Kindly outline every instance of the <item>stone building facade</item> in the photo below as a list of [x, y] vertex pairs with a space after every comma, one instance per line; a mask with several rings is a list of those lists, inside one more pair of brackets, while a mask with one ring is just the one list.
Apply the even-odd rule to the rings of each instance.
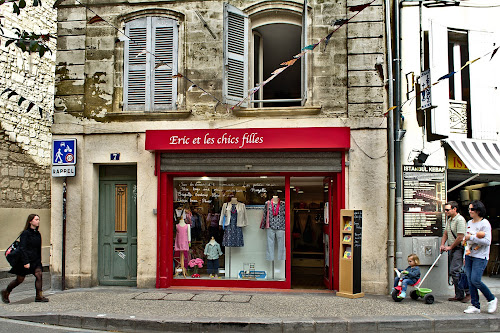
[[[55, 56], [56, 44], [53, 39], [50, 43], [51, 53], [47, 53], [41, 58], [36, 54], [24, 53], [12, 44], [5, 48], [6, 39], [2, 38], [0, 49], [0, 90], [5, 93], [0, 96], [0, 216], [4, 231], [0, 237], [0, 249], [4, 250], [10, 244], [23, 228], [27, 216], [33, 212], [40, 215], [43, 240], [43, 264], [49, 265], [50, 234], [51, 174], [50, 168], [51, 160], [51, 129], [53, 113]], [[0, 6], [4, 35], [14, 36], [14, 28], [39, 33], [49, 33], [55, 36], [56, 28], [56, 12], [52, 7], [52, 1], [44, 1], [41, 7], [26, 6], [19, 15], [12, 13], [12, 4], [4, 4]], [[8, 269], [8, 263], [2, 258], [0, 270]], [[35, 104], [28, 112], [30, 102]], [[11, 91], [18, 93], [9, 97]]]
[[[224, 128], [234, 135], [240, 131], [265, 131], [269, 133], [290, 129], [310, 129], [312, 138], [317, 128], [348, 129], [347, 144], [341, 148], [330, 138], [317, 136], [317, 142], [333, 142], [327, 150], [334, 150], [333, 165], [326, 163], [326, 171], [316, 174], [313, 157], [306, 162], [297, 157], [297, 163], [304, 163], [303, 172], [286, 170], [278, 175], [288, 178], [285, 193], [296, 177], [335, 177], [338, 203], [332, 215], [337, 224], [340, 208], [363, 210], [363, 227], [362, 282], [364, 292], [383, 293], [387, 286], [386, 246], [387, 238], [387, 128], [384, 113], [387, 108], [387, 97], [382, 70], [385, 65], [384, 9], [382, 0], [376, 0], [333, 34], [325, 46], [324, 37], [337, 28], [331, 23], [357, 14], [351, 8], [368, 2], [363, 0], [309, 1], [304, 15], [304, 1], [229, 1], [228, 6], [222, 1], [162, 1], [151, 3], [136, 1], [102, 1], [85, 6], [69, 0], [58, 6], [58, 42], [56, 66], [56, 90], [53, 134], [55, 138], [76, 138], [78, 145], [77, 175], [68, 180], [68, 226], [66, 268], [66, 282], [68, 287], [85, 287], [101, 284], [131, 284], [140, 287], [173, 286], [171, 260], [177, 260], [170, 248], [173, 244], [170, 213], [174, 203], [182, 201], [172, 197], [171, 173], [165, 172], [168, 162], [181, 156], [165, 148], [149, 149], [150, 131], [183, 135], [194, 129], [214, 135]], [[112, 225], [118, 230], [117, 205], [119, 194], [106, 194], [106, 182], [124, 185], [130, 178], [133, 182], [128, 189], [136, 208], [134, 232], [126, 231], [107, 240], [107, 214], [111, 212]], [[305, 47], [323, 41], [299, 63], [275, 78], [276, 84], [253, 98], [272, 102], [254, 102], [231, 109], [232, 87], [244, 98], [248, 89], [269, 77], [271, 72]], [[61, 179], [52, 179], [53, 284], [57, 285], [61, 278], [61, 209]], [[257, 175], [251, 171], [259, 149], [234, 158], [252, 161], [232, 169], [213, 164], [206, 169], [200, 164], [183, 167], [179, 174], [189, 177], [211, 176], [229, 172], [238, 177]], [[334, 230], [328, 246], [328, 258], [319, 259], [322, 265], [330, 261], [330, 270], [338, 274], [339, 249], [338, 230]], [[155, 44], [164, 36], [154, 32], [164, 28], [172, 33], [164, 46], [149, 50], [150, 30]], [[197, 151], [206, 163], [225, 156], [221, 146], [209, 151]], [[231, 46], [242, 48], [241, 71], [232, 72]], [[265, 160], [263, 177], [273, 176], [279, 168], [277, 159]], [[298, 147], [285, 148], [281, 141], [281, 146], [270, 152], [273, 157], [284, 156]], [[294, 45], [288, 56], [282, 54], [282, 39]], [[107, 262], [124, 276], [115, 278], [106, 271]], [[230, 33], [242, 34], [243, 42], [231, 45]], [[134, 76], [137, 63], [147, 68], [145, 76]], [[314, 143], [303, 147], [304, 155], [312, 153]], [[329, 288], [338, 289], [338, 276], [334, 276]], [[156, 80], [163, 69], [167, 74], [158, 86]], [[287, 233], [292, 229], [291, 216], [287, 220]], [[161, 88], [165, 88], [168, 96], [162, 101]], [[320, 147], [319, 159], [328, 155]], [[273, 69], [264, 67], [274, 59]], [[238, 150], [229, 148], [227, 152], [239, 154]], [[181, 153], [193, 153], [189, 147]], [[171, 77], [180, 72], [184, 77]], [[289, 99], [281, 104], [275, 100]], [[205, 206], [200, 207], [206, 218]], [[102, 202], [107, 195], [111, 201]], [[293, 198], [291, 193], [282, 198]], [[272, 59], [275, 54], [282, 58]]]

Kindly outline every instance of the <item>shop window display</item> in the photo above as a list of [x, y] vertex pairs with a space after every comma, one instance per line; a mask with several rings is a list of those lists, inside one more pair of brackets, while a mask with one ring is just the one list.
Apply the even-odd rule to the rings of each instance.
[[[285, 271], [286, 251], [285, 247], [286, 207], [284, 199], [285, 187], [285, 177], [264, 177], [174, 177], [174, 212], [173, 217], [175, 278], [226, 279], [246, 279], [268, 281], [285, 281]], [[199, 263], [193, 268], [188, 264], [195, 259], [204, 260], [201, 268]], [[188, 246], [186, 251], [186, 241]]]

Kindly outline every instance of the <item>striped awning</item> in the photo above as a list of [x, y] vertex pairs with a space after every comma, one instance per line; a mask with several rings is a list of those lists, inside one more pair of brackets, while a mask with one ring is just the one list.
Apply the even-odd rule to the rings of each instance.
[[465, 164], [471, 173], [488, 174], [500, 174], [500, 142], [496, 141], [491, 141], [467, 139], [459, 140], [447, 139], [446, 141], [459, 157]]

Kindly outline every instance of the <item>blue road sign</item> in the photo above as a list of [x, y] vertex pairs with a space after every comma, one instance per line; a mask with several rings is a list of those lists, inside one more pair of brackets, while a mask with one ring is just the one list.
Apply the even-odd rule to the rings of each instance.
[[65, 139], [63, 140], [53, 140], [52, 151], [52, 165], [76, 165], [76, 139]]

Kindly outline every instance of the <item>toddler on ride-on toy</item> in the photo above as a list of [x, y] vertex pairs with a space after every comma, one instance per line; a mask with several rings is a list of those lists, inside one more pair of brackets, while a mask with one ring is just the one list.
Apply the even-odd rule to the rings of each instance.
[[403, 299], [406, 297], [407, 286], [416, 284], [420, 277], [420, 269], [418, 265], [420, 264], [420, 260], [416, 254], [410, 254], [408, 257], [408, 262], [409, 266], [405, 269], [401, 271], [401, 270], [395, 270], [400, 271], [400, 275], [395, 278], [394, 283], [394, 287], [393, 291], [399, 287], [401, 291], [397, 297]]

